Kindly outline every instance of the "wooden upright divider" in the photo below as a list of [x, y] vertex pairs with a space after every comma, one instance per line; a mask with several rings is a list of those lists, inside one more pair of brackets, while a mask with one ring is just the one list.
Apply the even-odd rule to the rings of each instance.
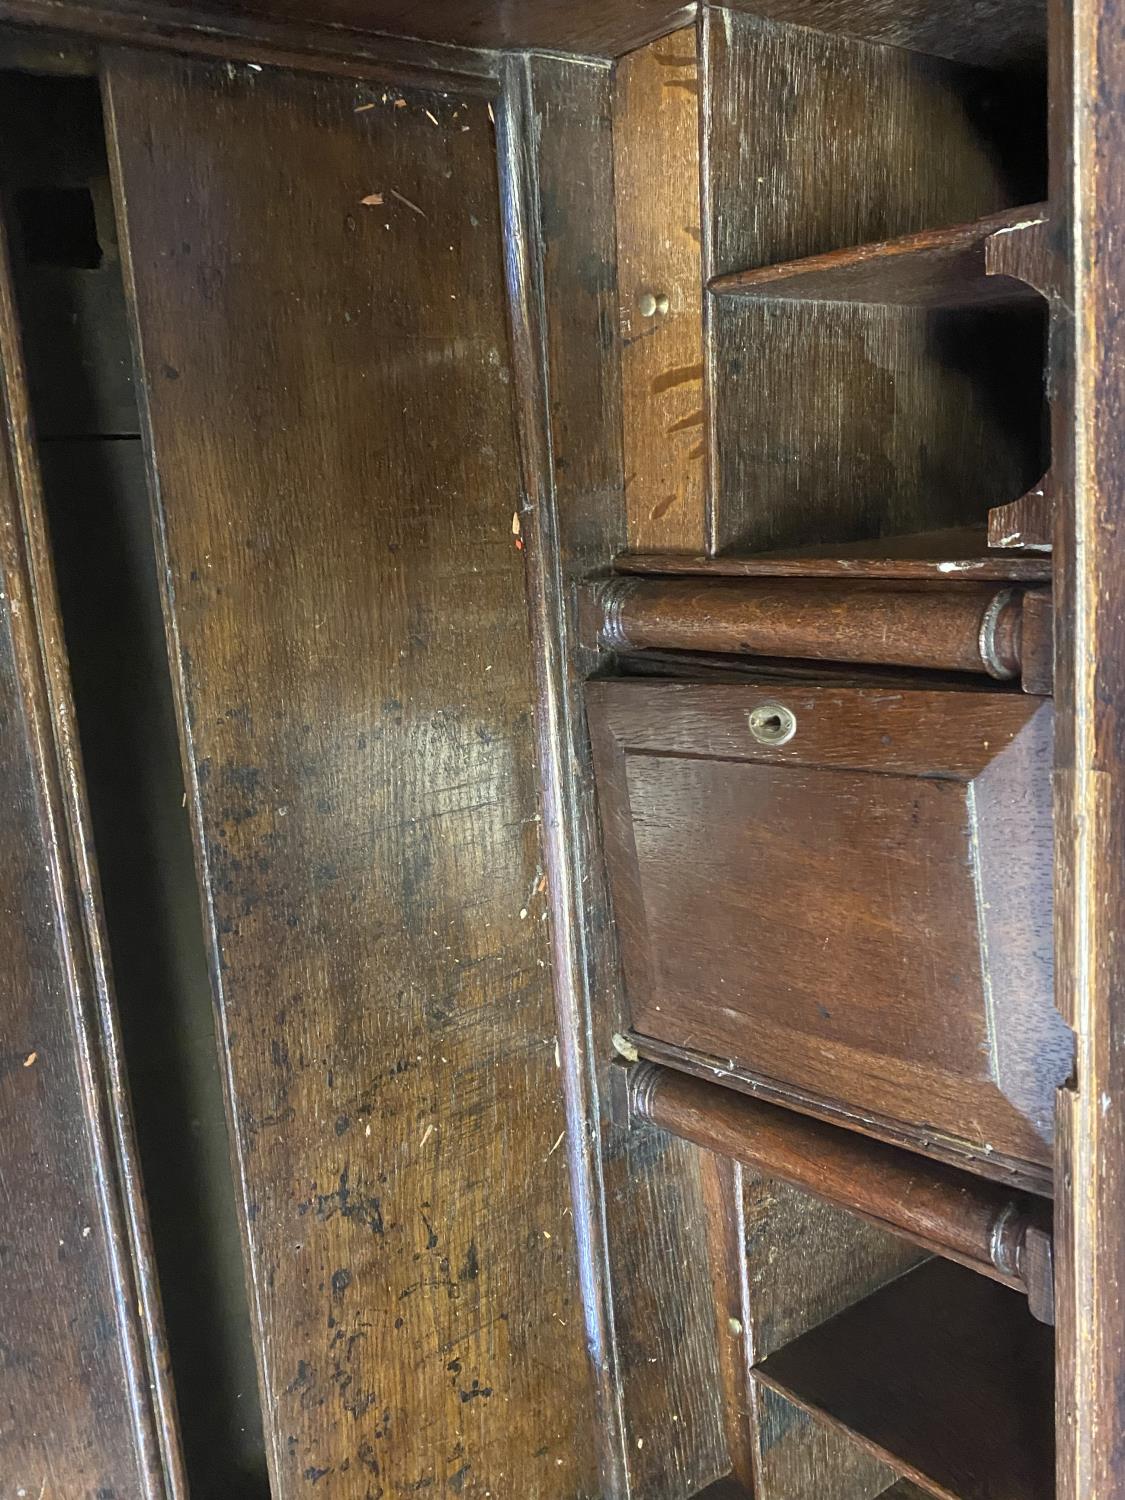
[[521, 559], [510, 523], [519, 502], [494, 137], [489, 102], [473, 93], [398, 89], [239, 64], [119, 52], [106, 59], [106, 93], [128, 283], [138, 337], [169, 636], [238, 1175], [274, 1497], [421, 1489], [499, 1495], [597, 1492], [598, 1451], [580, 1298], [548, 960], [529, 711], [533, 699]]

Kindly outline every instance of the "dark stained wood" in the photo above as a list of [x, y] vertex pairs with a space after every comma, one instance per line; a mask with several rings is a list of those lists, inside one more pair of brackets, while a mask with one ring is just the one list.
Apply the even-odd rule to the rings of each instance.
[[928, 230], [887, 241], [850, 247], [798, 260], [727, 273], [710, 282], [710, 290], [717, 295], [761, 298], [772, 301], [850, 302], [882, 306], [958, 307], [1029, 299], [1037, 294], [1025, 275], [1017, 279], [1015, 263], [988, 256], [994, 235], [1033, 223], [1038, 228], [1047, 228], [1044, 204], [1026, 208], [1016, 208], [964, 225]]
[[714, 558], [702, 555], [626, 553], [614, 560], [617, 571], [627, 573], [730, 577], [779, 577], [796, 576], [907, 579], [971, 578], [982, 581], [1051, 582], [1051, 560], [1029, 554], [989, 553], [984, 530], [967, 528], [858, 541], [748, 554], [730, 551]]
[[1047, 551], [1052, 549], [1055, 522], [1056, 502], [1054, 482], [1051, 475], [1047, 473], [1038, 484], [1016, 500], [990, 510], [988, 524], [988, 543], [990, 547], [1016, 547]]
[[591, 603], [601, 644], [618, 649], [663, 649], [865, 663], [982, 674], [1003, 680], [1021, 674], [1021, 601], [1018, 591], [986, 584], [950, 582], [942, 586], [825, 580], [642, 579], [616, 578], [591, 588]]
[[1122, 622], [1125, 617], [1121, 560], [1123, 462], [1122, 393], [1125, 329], [1120, 318], [1121, 226], [1125, 213], [1121, 100], [1125, 55], [1121, 5], [1115, 0], [1078, 0], [1074, 6], [1051, 5], [1053, 186], [1061, 217], [1062, 284], [1052, 331], [1053, 469], [1060, 504], [1056, 540], [1055, 692], [1061, 714], [1056, 742], [1058, 1004], [1077, 1032], [1076, 1077], [1060, 1097], [1058, 1222], [1056, 1226], [1059, 1345], [1059, 1500], [1125, 1495], [1125, 1376], [1120, 1329], [1125, 1321], [1125, 1053], [1122, 1043], [1123, 953], [1120, 918], [1125, 867]]
[[832, 32], [978, 65], [1042, 68], [1046, 45], [1046, 0], [968, 0], [968, 4], [953, 0], [826, 0], [729, 0], [730, 8], [823, 31]]
[[3, 1304], [4, 1419], [0, 1429], [0, 1471], [11, 1494], [85, 1496], [120, 1494], [164, 1500], [186, 1494], [155, 1279], [125, 1082], [68, 672], [34, 449], [27, 382], [4, 241], [0, 234], [0, 362], [4, 416], [0, 491], [0, 836], [5, 852], [0, 908], [5, 961], [0, 1116], [4, 1153], [0, 1169], [0, 1300]]
[[878, 1500], [923, 1500], [928, 1493], [907, 1480], [900, 1480], [889, 1490], [882, 1495]]
[[852, 1433], [926, 1491], [945, 1500], [1053, 1500], [1052, 1386], [1053, 1352], [1050, 1331], [1030, 1317], [1022, 1297], [948, 1262], [934, 1259], [770, 1356], [759, 1368], [756, 1377]]
[[[1040, 306], [982, 306], [939, 309], [714, 297], [711, 302], [709, 359], [713, 527], [709, 551], [762, 551], [985, 522], [987, 507], [1019, 496], [1042, 474], [1042, 322]], [[1003, 90], [987, 73], [730, 11], [707, 11], [704, 26], [705, 265], [714, 278], [969, 222], [1041, 196], [1034, 128], [1021, 131], [1023, 155], [981, 123], [1007, 117]]]
[[406, 36], [393, 36], [381, 31], [349, 31], [326, 24], [305, 7], [294, 4], [287, 15], [277, 15], [271, 5], [253, 13], [231, 6], [214, 8], [188, 3], [139, 4], [131, 0], [0, 0], [0, 23], [65, 33], [69, 48], [72, 37], [96, 45], [125, 45], [223, 59], [236, 66], [293, 68], [397, 87], [412, 81], [426, 87], [495, 94], [500, 60], [495, 52], [418, 40], [416, 27]]
[[[747, 1170], [743, 1175], [747, 1295], [746, 1332], [749, 1358], [756, 1363], [917, 1264], [922, 1255], [914, 1247], [859, 1218], [785, 1183]], [[757, 1452], [758, 1493], [761, 1500], [861, 1500], [880, 1495], [891, 1480], [888, 1468], [847, 1435], [813, 1417], [752, 1377], [751, 1394]]]
[[1017, 210], [1012, 213], [1013, 221], [997, 229], [989, 235], [983, 247], [986, 273], [991, 277], [1008, 278], [1023, 282], [1047, 298], [1054, 295], [1058, 279], [1055, 248], [1057, 235], [1050, 218], [1049, 204], [1040, 204], [1024, 213]]
[[349, 83], [118, 52], [106, 61], [111, 137], [152, 452], [169, 630], [246, 1235], [275, 1496], [423, 1489], [436, 1494], [595, 1492], [598, 1454], [577, 1269], [550, 989], [530, 719], [532, 696], [522, 571], [510, 524], [519, 493], [505, 318], [494, 138], [484, 100], [409, 91], [358, 114], [366, 95]]
[[[611, 77], [606, 69], [546, 57], [512, 62], [500, 118], [508, 137], [502, 159], [510, 269], [518, 266], [512, 311], [517, 343], [524, 347], [517, 383], [529, 502], [527, 548], [536, 662], [539, 675], [540, 754], [548, 848], [561, 833], [548, 881], [563, 1078], [570, 1114], [569, 1137], [589, 1341], [603, 1395], [604, 1470], [610, 1470], [614, 1452], [634, 1495], [679, 1500], [731, 1469], [721, 1399], [712, 1284], [700, 1227], [704, 1214], [699, 1152], [672, 1137], [651, 1131], [644, 1140], [616, 1122], [607, 1107], [612, 1035], [624, 1029], [620, 974], [599, 846], [590, 753], [582, 711], [582, 684], [598, 658], [577, 637], [576, 581], [606, 567], [625, 536], [612, 198]], [[508, 110], [522, 114], [522, 128], [507, 120]]]
[[[699, 1155], [707, 1238], [713, 1286], [713, 1305], [728, 1449], [733, 1476], [746, 1496], [755, 1496], [756, 1457], [751, 1394], [747, 1326], [749, 1316], [742, 1164], [726, 1153], [717, 1154], [705, 1149]], [[671, 1135], [687, 1139], [685, 1133], [672, 1130]]]
[[761, 1500], [876, 1500], [893, 1477], [893, 1470], [847, 1433], [820, 1419], [754, 1377], [751, 1382], [761, 1457], [759, 1493]]
[[[313, 6], [298, 0], [237, 0], [225, 6], [193, 0], [152, 5], [130, 0], [89, 3], [72, 0], [2, 0], [0, 17], [18, 24], [53, 26], [106, 40], [193, 52], [275, 44], [293, 57], [336, 57], [341, 70], [378, 66], [392, 56], [419, 63], [426, 52], [435, 71], [446, 66], [458, 72], [466, 59], [457, 54], [468, 49], [530, 48], [600, 57], [617, 56], [690, 22], [697, 5], [680, 0], [585, 0], [561, 5], [555, 0], [522, 0], [515, 5], [499, 0], [438, 0], [421, 8], [409, 0], [318, 0]], [[409, 40], [416, 37], [426, 45], [421, 48]]]
[[625, 494], [630, 548], [652, 551], [702, 550], [706, 546], [708, 469], [704, 383], [700, 195], [699, 81], [696, 27], [682, 29], [624, 58], [616, 69], [614, 96], [614, 173], [618, 244], [618, 294], [622, 351]]
[[1042, 1203], [1000, 1189], [940, 1164], [926, 1164], [896, 1148], [876, 1142], [656, 1065], [641, 1063], [630, 1072], [630, 1094], [635, 1117], [657, 1125], [771, 1178], [779, 1179], [873, 1222], [877, 1228], [904, 1236], [929, 1253], [941, 1255], [1026, 1294], [1024, 1251], [1031, 1229], [1049, 1230], [1049, 1217]]
[[[1050, 1160], [1055, 1088], [1071, 1071], [1072, 1041], [1051, 999], [1049, 753], [1050, 705], [1024, 695], [883, 690], [776, 683], [724, 685], [629, 680], [590, 683], [587, 698], [595, 743], [599, 790], [633, 1030], [641, 1037], [715, 1057], [764, 1080], [915, 1128], [919, 1150], [945, 1139], [972, 1151], [983, 1176], [1005, 1158], [1045, 1166]], [[757, 709], [777, 715], [779, 707], [796, 721], [790, 739], [760, 744], [749, 721]]]
[[1051, 590], [1034, 588], [1023, 595], [1021, 650], [1023, 665], [1022, 686], [1025, 692], [1051, 696], [1053, 690], [1054, 654], [1054, 612]]

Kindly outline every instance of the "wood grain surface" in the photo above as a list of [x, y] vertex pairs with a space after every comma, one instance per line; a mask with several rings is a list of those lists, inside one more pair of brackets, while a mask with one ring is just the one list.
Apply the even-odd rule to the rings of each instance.
[[984, 66], [1008, 66], [1042, 71], [1046, 47], [1046, 0], [939, 0], [789, 0], [729, 0], [730, 8], [811, 28]]
[[163, 1332], [125, 1082], [67, 663], [33, 441], [27, 380], [10, 280], [6, 242], [0, 233], [0, 360], [4, 423], [0, 448], [0, 834], [5, 853], [0, 898], [5, 965], [0, 1113], [4, 1152], [0, 1167], [0, 1301], [3, 1305], [0, 1473], [9, 1492], [66, 1500], [118, 1495], [160, 1500], [185, 1494]]
[[[709, 381], [711, 416], [713, 550], [775, 548], [985, 522], [988, 506], [1016, 498], [1042, 474], [1042, 320], [1039, 309], [969, 308], [940, 311], [715, 297], [710, 311]], [[1003, 87], [987, 72], [717, 9], [704, 22], [706, 263], [713, 277], [958, 224], [1042, 197], [1043, 144], [1033, 116], [1015, 136], [1003, 130], [1008, 104]]]
[[697, 29], [689, 26], [623, 58], [616, 69], [614, 95], [614, 177], [618, 243], [618, 294], [622, 356], [625, 493], [630, 547], [638, 550], [693, 551], [706, 547], [708, 470], [703, 351], [703, 273], [701, 260], [700, 99]]
[[474, 98], [367, 88], [277, 72], [119, 52], [106, 61], [110, 125], [153, 463], [171, 646], [237, 1162], [274, 1493], [356, 1496], [415, 1488], [442, 1495], [587, 1494], [596, 1489], [597, 1454], [578, 1285], [548, 965], [530, 717], [532, 690], [520, 554], [511, 528], [520, 495], [510, 397], [494, 140], [487, 104]]
[[1061, 1500], [1125, 1496], [1125, 1385], [1120, 1329], [1125, 1319], [1125, 1059], [1122, 1042], [1123, 952], [1120, 920], [1125, 850], [1122, 622], [1125, 616], [1120, 555], [1123, 452], [1121, 423], [1125, 336], [1118, 309], [1122, 269], [1120, 228], [1125, 212], [1122, 93], [1125, 82], [1125, 40], [1120, 3], [1082, 0], [1074, 5], [1052, 4], [1052, 189], [1059, 206], [1062, 283], [1052, 331], [1053, 466], [1059, 510], [1056, 528], [1055, 689], [1060, 711], [1056, 751], [1058, 1004], [1078, 1033], [1075, 1080], [1060, 1096], [1058, 1266], [1059, 1323], [1058, 1494]]
[[[906, 692], [769, 684], [737, 686], [621, 681], [591, 684], [588, 690], [615, 903], [633, 1030], [667, 1045], [709, 1055], [820, 1098], [921, 1128], [921, 1137], [961, 1141], [988, 1175], [994, 1155], [1047, 1165], [1053, 1133], [1054, 1088], [1070, 1074], [1073, 1042], [1052, 1004], [1049, 798], [1050, 708], [1026, 695]], [[747, 720], [755, 709], [779, 706], [794, 717], [795, 732], [779, 745], [758, 745]]]

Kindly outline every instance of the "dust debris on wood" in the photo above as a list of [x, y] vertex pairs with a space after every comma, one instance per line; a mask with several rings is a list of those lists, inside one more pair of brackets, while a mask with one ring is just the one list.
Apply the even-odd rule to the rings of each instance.
[[384, 204], [384, 195], [381, 193], [372, 193], [365, 196], [360, 200], [362, 205], [369, 206], [378, 206]]
[[37, 1051], [31, 1051], [24, 1060], [23, 1065], [24, 1068], [29, 1068], [36, 1063], [38, 1056]]

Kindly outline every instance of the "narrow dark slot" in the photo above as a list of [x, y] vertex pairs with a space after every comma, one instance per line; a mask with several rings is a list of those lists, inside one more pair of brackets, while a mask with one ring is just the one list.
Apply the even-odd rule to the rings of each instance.
[[205, 951], [167, 661], [123, 292], [97, 87], [94, 79], [0, 73], [0, 169], [36, 417], [45, 488], [134, 1113], [193, 1500], [269, 1495], [258, 1392]]

